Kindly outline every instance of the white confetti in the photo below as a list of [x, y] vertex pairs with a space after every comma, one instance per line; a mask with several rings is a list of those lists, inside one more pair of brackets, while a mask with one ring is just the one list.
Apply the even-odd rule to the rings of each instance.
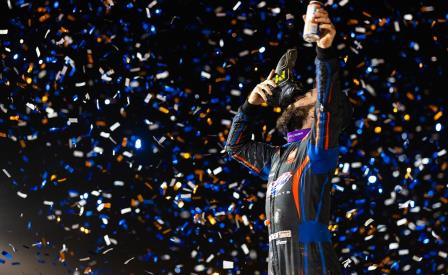
[[144, 100], [145, 103], [149, 103], [150, 99], [152, 98], [152, 94], [150, 93], [148, 93]]
[[233, 188], [238, 186], [238, 182], [234, 182], [230, 184], [229, 183], [229, 188]]
[[341, 7], [346, 5], [349, 1], [350, 0], [343, 0], [339, 2], [339, 6], [341, 6]]
[[214, 258], [214, 254], [211, 254], [211, 256], [210, 254], [208, 258], [207, 256], [206, 262], [208, 263]]
[[180, 195], [181, 199], [190, 199], [191, 198], [191, 194], [182, 194]]
[[34, 104], [30, 103], [26, 103], [26, 106], [32, 110], [35, 110], [36, 108], [36, 106]]
[[226, 269], [233, 269], [234, 267], [234, 263], [232, 261], [228, 261], [224, 260], [223, 263], [223, 268]]
[[367, 236], [363, 239], [366, 241], [367, 241], [373, 238], [373, 235], [368, 235], [370, 236]]
[[157, 1], [152, 1], [148, 6], [148, 8], [151, 8], [157, 4]]
[[97, 206], [97, 211], [99, 212], [104, 209], [104, 203], [102, 203]]
[[377, 121], [377, 116], [374, 114], [369, 113], [367, 117], [369, 119], [373, 121]]
[[245, 56], [249, 54], [249, 51], [247, 50], [246, 50], [239, 52], [238, 56], [239, 55], [241, 57]]
[[232, 122], [231, 120], [223, 119], [222, 118], [221, 123], [222, 125], [226, 126], [230, 126]]
[[110, 137], [110, 133], [105, 132], [101, 132], [100, 135], [101, 137], [108, 138]]
[[433, 237], [437, 239], [441, 239], [440, 236], [439, 236], [432, 230], [431, 229], [431, 233]]
[[389, 249], [392, 250], [393, 249], [397, 249], [399, 246], [399, 244], [397, 243], [390, 243], [389, 245]]
[[400, 209], [403, 208], [407, 208], [412, 207], [410, 208], [414, 207], [415, 202], [412, 200], [407, 200], [407, 201], [403, 203], [399, 203], [399, 207]]
[[111, 125], [109, 129], [112, 131], [116, 130], [119, 126], [120, 128], [120, 124], [121, 123], [118, 122], [114, 123], [112, 126]]
[[201, 71], [201, 76], [205, 78], [210, 79], [211, 75], [210, 73], [203, 71]]
[[122, 181], [114, 181], [114, 185], [117, 186], [124, 186], [124, 182]]
[[36, 242], [38, 243], [33, 243], [32, 245], [33, 247], [36, 246], [42, 245], [42, 242]]
[[249, 250], [246, 244], [242, 244], [241, 247], [243, 251], [246, 255], [249, 254]]
[[232, 89], [230, 92], [231, 95], [234, 96], [240, 96], [241, 95], [241, 91], [240, 90]]
[[342, 171], [343, 174], [348, 174], [350, 166], [350, 164], [348, 163], [344, 163]]
[[213, 175], [216, 175], [223, 171], [222, 167], [218, 167], [213, 170]]
[[235, 12], [236, 8], [237, 10], [240, 5], [241, 5], [241, 1], [239, 1], [234, 5], [233, 9]]
[[395, 21], [394, 24], [394, 28], [396, 32], [400, 32], [400, 27], [399, 22]]
[[266, 2], [265, 1], [261, 1], [261, 2], [257, 4], [258, 9], [259, 8], [264, 8], [262, 7], [266, 6]]
[[106, 244], [108, 247], [111, 243], [110, 239], [108, 235], [105, 235], [104, 238]]
[[271, 9], [272, 13], [277, 14], [279, 14], [281, 11], [282, 10], [278, 7], [274, 8]]
[[18, 190], [17, 195], [22, 198], [27, 198], [28, 195], [19, 191]]
[[[102, 154], [104, 151], [104, 149], [100, 147], [96, 146], [95, 146], [93, 151], [97, 153]], [[90, 157], [90, 154], [87, 156]]]
[[351, 260], [352, 259], [348, 258], [344, 261], [343, 262], [344, 268], [348, 267], [349, 265], [350, 267]]
[[135, 258], [136, 257], [133, 257], [129, 259], [124, 262], [124, 264], [127, 264]]
[[73, 151], [73, 153], [74, 157], [78, 157], [80, 158], [84, 157], [84, 152], [77, 150]]
[[43, 201], [43, 203], [44, 205], [53, 206], [54, 202], [50, 201]]
[[125, 214], [131, 212], [131, 208], [129, 207], [127, 208], [121, 209], [121, 214]]
[[205, 270], [205, 266], [201, 264], [202, 265], [196, 265], [194, 269], [195, 271], [200, 272]]
[[167, 71], [166, 71], [156, 74], [156, 79], [161, 79], [165, 78], [169, 76], [169, 72]]
[[113, 250], [113, 248], [110, 248], [108, 249], [101, 253], [103, 254], [103, 255]]
[[132, 153], [128, 151], [124, 151], [123, 154], [125, 157], [132, 158], [133, 156], [133, 154]]
[[370, 224], [374, 221], [372, 218], [369, 218], [364, 224], [364, 226], [368, 226]]
[[10, 178], [11, 178], [11, 176], [7, 170], [6, 169], [2, 169], [2, 170], [7, 177]]
[[397, 221], [397, 226], [400, 226], [406, 223], [408, 221], [406, 220], [408, 219], [404, 218]]
[[405, 14], [403, 18], [406, 20], [412, 21], [413, 19], [413, 15], [411, 14]]
[[243, 31], [244, 34], [251, 36], [255, 33], [254, 32], [252, 29], [244, 28]]

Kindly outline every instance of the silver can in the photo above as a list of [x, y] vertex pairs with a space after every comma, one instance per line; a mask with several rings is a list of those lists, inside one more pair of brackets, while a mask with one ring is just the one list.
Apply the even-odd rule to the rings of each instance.
[[317, 23], [312, 22], [312, 18], [317, 9], [323, 6], [323, 3], [319, 1], [310, 1], [307, 7], [307, 9], [303, 34], [303, 38], [305, 41], [310, 43], [315, 42], [319, 39], [319, 24]]

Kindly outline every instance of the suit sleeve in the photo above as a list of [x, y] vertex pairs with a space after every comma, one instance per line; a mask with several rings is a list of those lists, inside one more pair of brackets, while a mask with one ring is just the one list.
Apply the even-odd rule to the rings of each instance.
[[279, 150], [279, 146], [275, 146], [265, 143], [251, 140], [252, 133], [258, 119], [259, 112], [263, 110], [263, 107], [250, 104], [246, 99], [245, 103], [238, 108], [238, 112], [233, 119], [229, 134], [226, 141], [225, 150], [231, 157], [245, 166], [265, 180], [267, 179], [271, 166], [271, 160], [276, 151]]
[[316, 67], [317, 97], [315, 112], [315, 117], [312, 126], [307, 150], [311, 161], [311, 168], [314, 173], [327, 173], [336, 167], [339, 153], [338, 142], [339, 136], [342, 131], [350, 122], [352, 113], [352, 109], [347, 97], [341, 90], [340, 85], [339, 66], [335, 48], [333, 47], [326, 49], [316, 47], [317, 55], [315, 62]]

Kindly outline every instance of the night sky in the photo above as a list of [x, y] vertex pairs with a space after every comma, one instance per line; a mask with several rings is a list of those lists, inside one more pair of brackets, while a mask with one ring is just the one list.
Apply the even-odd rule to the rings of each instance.
[[[223, 150], [233, 116], [255, 85], [264, 80], [287, 49], [296, 45], [299, 51], [295, 71], [305, 87], [313, 87], [315, 45], [303, 42], [302, 34], [306, 1], [194, 1], [190, 0], [152, 1], [42, 1], [6, 0], [1, 2], [0, 35], [0, 185], [0, 274], [267, 274], [268, 232], [263, 223], [266, 183], [227, 155]], [[325, 5], [337, 30], [336, 44], [340, 58], [342, 90], [348, 94], [354, 110], [352, 123], [340, 136], [340, 163], [332, 182], [332, 216], [330, 227], [334, 247], [345, 274], [440, 274], [448, 272], [447, 225], [448, 205], [447, 114], [447, 30], [448, 10], [445, 1], [329, 0]], [[256, 140], [281, 145], [287, 141], [274, 128], [278, 111], [267, 107], [253, 136]], [[285, 20], [287, 12], [296, 16], [290, 27]]]

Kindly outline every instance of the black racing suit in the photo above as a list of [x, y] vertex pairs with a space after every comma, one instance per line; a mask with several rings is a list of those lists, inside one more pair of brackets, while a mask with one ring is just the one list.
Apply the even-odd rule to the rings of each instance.
[[334, 47], [327, 49], [316, 48], [317, 56], [315, 60], [317, 85], [317, 101], [315, 107], [315, 116], [310, 133], [300, 141], [287, 143], [282, 146], [277, 146], [257, 141], [251, 140], [252, 131], [259, 113], [264, 107], [248, 103], [247, 98], [234, 117], [225, 148], [230, 156], [244, 165], [268, 182], [265, 207], [269, 237], [268, 275], [313, 274], [342, 274], [342, 269], [332, 245], [330, 232], [328, 228], [330, 216], [330, 200], [331, 178], [335, 171], [338, 161], [338, 136], [350, 121], [353, 112], [347, 97], [341, 90], [340, 85], [338, 59]]

